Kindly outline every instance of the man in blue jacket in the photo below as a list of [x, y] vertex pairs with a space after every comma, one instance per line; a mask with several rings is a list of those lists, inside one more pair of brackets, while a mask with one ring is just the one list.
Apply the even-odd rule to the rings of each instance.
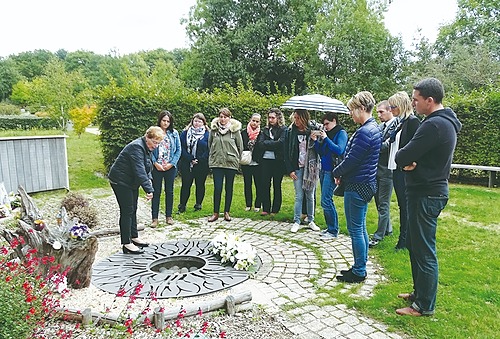
[[453, 155], [457, 140], [457, 134], [462, 126], [455, 113], [449, 108], [443, 108], [442, 101], [444, 94], [444, 89], [440, 81], [434, 78], [427, 78], [416, 84], [413, 90], [413, 105], [418, 113], [425, 115], [425, 118], [408, 144], [397, 152], [395, 161], [398, 165], [408, 172], [406, 186], [408, 197], [409, 228], [407, 238], [407, 246], [409, 250], [413, 281], [413, 292], [399, 294], [399, 298], [412, 302], [411, 306], [395, 310], [397, 314], [414, 316], [429, 315], [434, 314], [438, 280], [438, 265], [436, 249], [436, 240], [437, 218], [448, 202], [448, 181]]

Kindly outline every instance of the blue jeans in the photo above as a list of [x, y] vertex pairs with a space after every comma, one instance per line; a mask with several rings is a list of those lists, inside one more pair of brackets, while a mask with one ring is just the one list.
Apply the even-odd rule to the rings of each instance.
[[337, 237], [339, 231], [338, 216], [334, 203], [333, 198], [333, 192], [336, 186], [331, 171], [327, 171], [321, 170], [320, 174], [321, 194], [321, 206], [323, 210], [325, 221], [327, 225], [327, 231]]
[[314, 196], [315, 190], [313, 189], [308, 191], [303, 189], [303, 182], [304, 168], [294, 170], [297, 176], [297, 180], [293, 181], [295, 193], [294, 212], [294, 223], [300, 224], [301, 222], [300, 218], [302, 213], [302, 207], [303, 199], [306, 198], [307, 219], [308, 223], [314, 221]]
[[170, 170], [166, 171], [159, 171], [153, 168], [152, 175], [153, 179], [152, 181], [154, 190], [152, 202], [152, 219], [158, 219], [159, 211], [159, 207], [163, 181], [164, 181], [165, 195], [165, 213], [166, 217], [171, 217], [172, 215], [174, 192], [174, 182], [176, 175], [177, 170], [174, 166]]
[[366, 276], [366, 265], [368, 257], [369, 240], [366, 225], [366, 218], [368, 207], [368, 203], [364, 201], [358, 193], [353, 191], [346, 191], [344, 194], [344, 207], [348, 231], [351, 238], [354, 260], [354, 264], [352, 267], [352, 272], [357, 275], [362, 277]]
[[385, 175], [377, 178], [378, 188], [377, 193], [374, 195], [378, 213], [378, 227], [375, 233], [373, 235], [374, 240], [382, 240], [386, 233], [392, 233], [393, 231], [391, 222], [390, 217], [390, 204], [393, 187], [393, 180], [392, 175]]
[[415, 300], [412, 307], [424, 315], [430, 315], [434, 313], [436, 299], [438, 280], [438, 264], [436, 248], [436, 240], [437, 218], [446, 205], [448, 200], [448, 196], [424, 196], [408, 195], [409, 228], [407, 239], [407, 245], [409, 249], [410, 259], [415, 296]]

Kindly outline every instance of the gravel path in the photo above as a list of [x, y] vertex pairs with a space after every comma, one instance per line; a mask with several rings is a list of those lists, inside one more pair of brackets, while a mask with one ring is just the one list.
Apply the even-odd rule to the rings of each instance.
[[[226, 332], [227, 338], [272, 338], [281, 339], [298, 338], [286, 328], [283, 324], [287, 319], [279, 314], [267, 314], [258, 304], [254, 304], [251, 311], [238, 313], [234, 316], [208, 314], [201, 319], [197, 317], [184, 318], [182, 322], [184, 329], [194, 328], [200, 330], [203, 320], [207, 320], [212, 333]], [[110, 314], [118, 314], [123, 311], [135, 317], [146, 307], [147, 300], [140, 299], [133, 306], [127, 305], [127, 298], [119, 298], [115, 302], [115, 296], [99, 289], [92, 285], [80, 290], [72, 290], [69, 295], [62, 300], [62, 306], [74, 309], [80, 309], [91, 308], [93, 312], [104, 313], [107, 307], [111, 307]], [[117, 222], [119, 218], [118, 207], [115, 198], [110, 189], [98, 189], [81, 193], [89, 199], [90, 205], [97, 209], [98, 215], [98, 226], [91, 231], [106, 229], [117, 229]], [[231, 291], [226, 290], [203, 296], [180, 299], [160, 299], [157, 305], [151, 305], [151, 309], [160, 305], [166, 309], [178, 308], [189, 303], [193, 304], [231, 294]], [[119, 251], [120, 243], [118, 235], [99, 238], [99, 248], [96, 256], [95, 263]], [[34, 200], [50, 225], [55, 224], [55, 218], [63, 196], [59, 196], [46, 200]], [[112, 334], [106, 329], [93, 327], [88, 330], [80, 330], [76, 332], [79, 338], [108, 338], [117, 334]], [[168, 334], [165, 332], [157, 334], [150, 330], [136, 329], [133, 338], [179, 338], [177, 333]], [[143, 198], [139, 200], [138, 222], [149, 222], [150, 208]], [[150, 242], [158, 242], [158, 229], [154, 230], [148, 227], [141, 233], [141, 238]], [[46, 336], [50, 337], [59, 327], [68, 327], [64, 324], [55, 324], [46, 331]], [[175, 324], [171, 321], [171, 326], [175, 329]]]

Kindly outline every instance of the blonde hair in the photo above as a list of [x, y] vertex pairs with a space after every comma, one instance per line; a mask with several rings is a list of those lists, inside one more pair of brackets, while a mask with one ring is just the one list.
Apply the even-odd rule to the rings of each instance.
[[413, 114], [413, 109], [412, 102], [409, 96], [406, 92], [402, 91], [400, 91], [391, 96], [388, 100], [390, 106], [394, 106], [399, 108], [400, 112], [399, 118], [401, 119], [405, 119], [412, 114]]
[[349, 110], [352, 111], [357, 108], [361, 109], [362, 107], [367, 112], [371, 113], [374, 107], [376, 102], [373, 96], [370, 92], [366, 91], [362, 91], [353, 96], [346, 104]]
[[163, 140], [165, 134], [164, 133], [162, 129], [158, 126], [152, 126], [148, 128], [145, 134], [145, 137], [152, 139], [156, 141], [160, 141]]

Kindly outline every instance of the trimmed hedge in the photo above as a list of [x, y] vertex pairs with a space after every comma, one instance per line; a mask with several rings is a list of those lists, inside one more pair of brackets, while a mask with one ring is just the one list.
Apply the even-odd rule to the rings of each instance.
[[104, 164], [108, 170], [119, 153], [126, 144], [145, 133], [149, 126], [156, 125], [158, 113], [164, 109], [168, 109], [174, 117], [174, 126], [179, 132], [183, 130], [195, 113], [200, 112], [206, 116], [208, 125], [218, 114], [218, 110], [223, 107], [228, 107], [233, 114], [233, 118], [241, 121], [244, 127], [253, 113], [266, 113], [269, 108], [281, 105], [290, 96], [279, 94], [265, 96], [255, 91], [245, 89], [241, 87], [235, 89], [229, 88], [222, 90], [217, 90], [212, 93], [204, 92], [200, 93], [188, 90], [178, 92], [168, 95], [159, 95], [134, 88], [126, 88], [108, 87], [100, 94], [101, 100], [98, 106], [97, 119], [101, 133], [100, 138], [103, 149]]
[[[292, 95], [284, 94], [264, 95], [251, 89], [247, 89], [243, 87], [218, 89], [212, 93], [204, 92], [197, 92], [185, 89], [174, 91], [167, 95], [159, 95], [157, 91], [139, 86], [133, 86], [129, 88], [108, 87], [102, 92], [97, 117], [101, 133], [105, 167], [109, 168], [120, 151], [126, 144], [144, 133], [149, 126], [156, 124], [157, 113], [164, 108], [170, 110], [174, 117], [174, 127], [180, 132], [187, 124], [194, 113], [201, 112], [205, 115], [209, 124], [213, 118], [217, 116], [219, 108], [228, 107], [236, 118], [245, 126], [252, 113], [266, 113], [270, 107], [279, 107]], [[497, 148], [500, 143], [500, 92], [492, 90], [461, 96], [448, 95], [443, 105], [451, 107], [455, 112], [464, 126], [459, 134], [453, 162], [463, 164], [494, 166], [500, 166], [500, 153]], [[340, 114], [339, 121], [351, 136], [357, 127], [348, 114]], [[323, 112], [311, 112], [312, 118], [317, 120], [321, 118]], [[284, 111], [286, 124], [289, 124], [288, 115], [291, 111]], [[470, 176], [479, 176], [473, 172]]]
[[58, 129], [60, 128], [58, 124], [55, 120], [48, 118], [42, 118], [31, 115], [20, 116], [4, 115], [0, 117], [0, 130], [19, 130], [42, 129]]

